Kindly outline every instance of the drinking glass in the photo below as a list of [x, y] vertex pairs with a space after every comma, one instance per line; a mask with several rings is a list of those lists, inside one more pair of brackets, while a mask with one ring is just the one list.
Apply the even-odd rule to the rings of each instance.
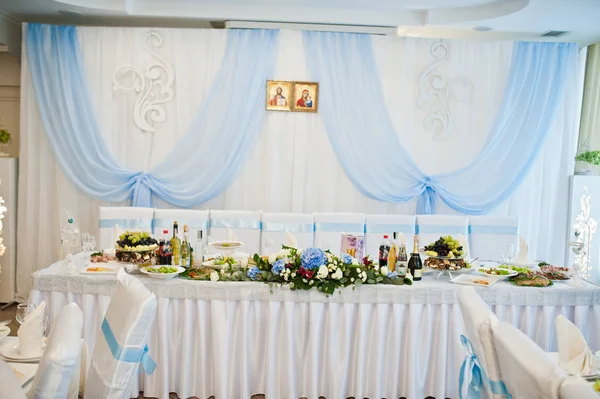
[[31, 304], [27, 304], [23, 303], [18, 305], [17, 306], [16, 316], [15, 317], [18, 323], [21, 324], [25, 321], [27, 316], [35, 309], [35, 305]]
[[85, 252], [86, 256], [89, 256], [95, 247], [96, 245], [96, 240], [95, 236], [89, 233], [82, 233], [82, 246]]
[[269, 255], [272, 253], [272, 249], [274, 244], [274, 240], [270, 237], [267, 235], [265, 235], [263, 245], [263, 255]]

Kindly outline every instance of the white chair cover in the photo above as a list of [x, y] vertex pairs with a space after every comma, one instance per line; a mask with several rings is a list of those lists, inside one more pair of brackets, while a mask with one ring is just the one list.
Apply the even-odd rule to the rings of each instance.
[[528, 337], [514, 326], [506, 323], [498, 323], [492, 327], [493, 336], [503, 380], [514, 399], [558, 399], [560, 387], [567, 374], [538, 346]]
[[434, 242], [442, 236], [450, 235], [459, 240], [463, 247], [466, 256], [469, 254], [468, 236], [468, 227], [469, 217], [465, 216], [441, 215], [418, 215], [417, 218], [416, 232], [419, 236], [419, 246], [421, 248]]
[[178, 221], [179, 230], [180, 234], [183, 234], [183, 226], [187, 224], [189, 229], [188, 238], [193, 245], [197, 240], [197, 232], [201, 230], [203, 231], [203, 240], [207, 242], [209, 211], [207, 210], [179, 209], [155, 209], [154, 214], [154, 219], [153, 224], [155, 237], [162, 237], [163, 233], [163, 230], [168, 230], [169, 236], [172, 236], [173, 231], [173, 222]]
[[469, 220], [469, 235], [471, 256], [480, 258], [482, 260], [489, 260], [498, 261], [508, 245], [513, 245], [514, 250], [513, 257], [515, 256], [519, 247], [519, 222], [517, 218], [501, 218], [485, 216], [471, 216]]
[[10, 366], [2, 360], [0, 358], [0, 399], [25, 399], [26, 397], [25, 393], [21, 386], [20, 382]]
[[[473, 287], [464, 287], [459, 290], [458, 297], [459, 304], [465, 325], [465, 334], [480, 365], [490, 381], [500, 382], [501, 378], [500, 368], [492, 335], [492, 326], [498, 323], [498, 319], [483, 300], [477, 293]], [[504, 398], [505, 396], [501, 394], [493, 394], [489, 384], [484, 384], [482, 390], [485, 394], [487, 398]], [[469, 385], [470, 374], [464, 377], [464, 385]], [[463, 341], [463, 345], [470, 345]], [[501, 391], [500, 387], [495, 391]]]
[[109, 304], [105, 317], [97, 334], [98, 338], [94, 348], [89, 371], [86, 379], [84, 398], [89, 399], [121, 399], [129, 398], [133, 378], [138, 378], [138, 371], [141, 363], [146, 373], [151, 374], [156, 366], [149, 356], [148, 348], [145, 344], [148, 332], [155, 316], [157, 305], [156, 297], [136, 278], [129, 275], [122, 270], [117, 275], [118, 284]]
[[99, 234], [97, 242], [99, 249], [111, 249], [115, 247], [115, 242], [118, 238], [114, 230], [117, 225], [119, 230], [123, 230], [152, 232], [152, 223], [154, 215], [154, 208], [130, 207], [99, 207]]
[[55, 320], [45, 349], [41, 359], [28, 396], [31, 399], [78, 398], [78, 393], [80, 360], [83, 323], [83, 313], [76, 303], [71, 303], [62, 309]]
[[312, 247], [314, 238], [314, 222], [312, 214], [292, 213], [262, 213], [262, 220], [261, 253], [266, 253], [266, 249], [275, 252], [281, 249], [282, 245], [288, 245], [288, 240], [285, 232], [291, 233], [296, 238], [298, 247], [300, 249]]
[[560, 399], [598, 399], [599, 397], [598, 393], [596, 393], [589, 382], [580, 377], [568, 377], [561, 383], [559, 391], [559, 395]]
[[238, 240], [244, 243], [244, 247], [240, 250], [251, 255], [260, 251], [261, 229], [261, 212], [257, 211], [237, 211], [215, 210], [210, 210], [209, 232], [211, 241], [228, 240], [228, 228], [232, 229], [237, 236]]
[[366, 250], [365, 254], [371, 255], [371, 259], [378, 259], [378, 253], [380, 245], [384, 235], [388, 235], [391, 241], [394, 232], [403, 234], [406, 239], [407, 254], [411, 253], [415, 230], [416, 218], [414, 215], [397, 215], [389, 214], [387, 215], [366, 215], [365, 220], [365, 244]]
[[360, 236], [364, 236], [364, 229], [365, 215], [356, 213], [314, 213], [315, 231], [314, 246], [319, 248], [332, 250], [332, 253], [339, 254], [341, 251], [341, 241], [342, 233], [346, 233]]

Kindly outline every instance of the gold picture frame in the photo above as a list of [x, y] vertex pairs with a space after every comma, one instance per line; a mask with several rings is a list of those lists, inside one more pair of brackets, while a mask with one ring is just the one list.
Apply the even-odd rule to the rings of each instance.
[[266, 87], [266, 110], [281, 111], [291, 111], [293, 92], [293, 82], [287, 81], [282, 81], [268, 80]]
[[319, 91], [319, 82], [293, 82], [292, 112], [311, 112], [315, 113], [318, 112], [319, 98], [318, 99]]

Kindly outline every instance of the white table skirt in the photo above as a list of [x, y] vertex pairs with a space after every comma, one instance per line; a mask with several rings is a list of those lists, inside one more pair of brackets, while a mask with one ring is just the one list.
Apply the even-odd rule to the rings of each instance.
[[[169, 392], [175, 392], [181, 397], [249, 398], [252, 394], [263, 393], [269, 398], [316, 398], [321, 395], [329, 399], [349, 397], [390, 398], [458, 397], [459, 370], [465, 353], [458, 339], [464, 328], [456, 297], [459, 286], [449, 283], [444, 276], [438, 282], [429, 276], [412, 287], [378, 286], [363, 286], [354, 291], [348, 289], [329, 298], [318, 292], [301, 292], [275, 287], [272, 295], [265, 283], [217, 283], [179, 280], [163, 282], [140, 275], [141, 280], [158, 295], [158, 308], [149, 339], [150, 353], [159, 366], [152, 376], [141, 374], [137, 386], [132, 389], [132, 398], [141, 390], [146, 396], [167, 398]], [[554, 320], [559, 313], [565, 315], [581, 329], [592, 349], [600, 349], [600, 288], [590, 285], [576, 290], [562, 282], [548, 288], [521, 288], [502, 283], [478, 290], [492, 307], [500, 319], [516, 325], [547, 351], [556, 351]], [[65, 276], [59, 264], [35, 274], [31, 302], [46, 300], [52, 320], [62, 307], [73, 301], [80, 305], [85, 315], [84, 336], [90, 346], [95, 342], [99, 325], [106, 311], [115, 282], [113, 276]]]

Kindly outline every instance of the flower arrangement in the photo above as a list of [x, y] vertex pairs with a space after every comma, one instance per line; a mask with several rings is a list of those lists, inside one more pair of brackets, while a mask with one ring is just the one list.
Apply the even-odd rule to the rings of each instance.
[[210, 280], [215, 281], [259, 281], [272, 285], [277, 284], [289, 286], [292, 290], [301, 289], [306, 290], [314, 288], [328, 295], [333, 294], [336, 289], [349, 286], [355, 287], [364, 284], [377, 284], [412, 285], [412, 280], [398, 275], [394, 272], [389, 272], [388, 267], [381, 267], [366, 257], [361, 262], [349, 255], [338, 256], [318, 248], [308, 248], [303, 250], [284, 246], [282, 250], [269, 256], [262, 257], [255, 253], [247, 267], [238, 270], [230, 269], [222, 270], [220, 275], [215, 272], [211, 273]]
[[588, 151], [578, 154], [575, 158], [576, 161], [580, 161], [588, 163], [596, 166], [600, 165], [600, 151], [596, 150], [597, 151]]
[[11, 136], [9, 132], [8, 131], [4, 129], [0, 129], [0, 143], [4, 144], [8, 144], [11, 140]]

